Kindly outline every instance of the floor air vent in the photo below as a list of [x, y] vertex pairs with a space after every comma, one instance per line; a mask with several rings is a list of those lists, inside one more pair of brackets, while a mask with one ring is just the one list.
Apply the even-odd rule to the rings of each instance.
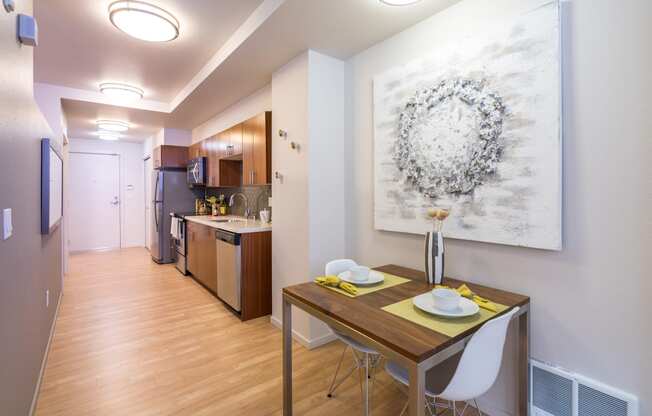
[[531, 369], [530, 373], [531, 381], [531, 416], [638, 416], [638, 402], [635, 397], [579, 375], [544, 364], [531, 359]]

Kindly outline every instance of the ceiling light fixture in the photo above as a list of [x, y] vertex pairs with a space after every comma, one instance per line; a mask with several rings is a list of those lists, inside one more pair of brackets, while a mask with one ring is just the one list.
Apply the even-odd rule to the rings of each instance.
[[113, 25], [130, 36], [143, 40], [153, 42], [164, 42], [176, 39], [179, 35], [179, 22], [172, 14], [161, 8], [142, 1], [132, 0], [120, 0], [112, 3], [109, 7], [109, 18]]
[[101, 131], [97, 133], [99, 139], [109, 141], [115, 141], [119, 140], [119, 135], [115, 133], [111, 132], [105, 132]]
[[404, 6], [416, 3], [422, 0], [380, 0], [381, 2], [391, 6]]
[[96, 123], [98, 129], [113, 132], [123, 132], [128, 130], [130, 126], [129, 123], [124, 122], [120, 121], [108, 120], [97, 120]]
[[141, 89], [127, 84], [117, 83], [102, 83], [99, 87], [101, 92], [109, 97], [124, 100], [129, 100], [142, 99], [144, 95], [144, 91]]

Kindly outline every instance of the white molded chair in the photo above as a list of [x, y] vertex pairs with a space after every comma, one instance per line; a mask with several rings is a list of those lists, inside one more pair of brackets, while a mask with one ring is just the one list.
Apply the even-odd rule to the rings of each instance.
[[[455, 402], [462, 401], [467, 402], [460, 415], [464, 415], [468, 405], [468, 401], [473, 401], [478, 412], [482, 416], [482, 413], [477, 404], [477, 398], [487, 392], [496, 380], [501, 365], [504, 346], [509, 322], [520, 309], [516, 307], [507, 313], [499, 317], [486, 322], [471, 338], [463, 352], [452, 377], [446, 386], [441, 392], [433, 391], [430, 385], [437, 384], [432, 378], [439, 376], [438, 372], [439, 366], [432, 368], [427, 376], [426, 391], [426, 403], [429, 413], [435, 414], [434, 409], [439, 406], [435, 399], [442, 399], [452, 403], [452, 416], [458, 415]], [[393, 362], [388, 362], [385, 368], [388, 374], [405, 386], [409, 385], [408, 370]], [[407, 402], [401, 414], [407, 409]]]
[[[336, 337], [345, 344], [343, 351], [328, 391], [327, 396], [331, 397], [334, 392], [356, 369], [361, 371], [360, 377], [365, 379], [364, 397], [365, 405], [365, 409], [368, 409], [369, 393], [369, 379], [372, 379], [372, 385], [375, 378], [375, 371], [380, 362], [381, 357], [379, 353], [373, 349], [364, 345], [331, 327]], [[325, 267], [325, 275], [337, 275], [352, 268], [358, 264], [354, 261], [349, 259], [339, 259], [328, 262]], [[350, 347], [353, 354], [354, 364], [347, 373], [337, 382], [337, 377], [343, 361], [346, 352]], [[366, 375], [364, 378], [361, 370], [365, 370]]]

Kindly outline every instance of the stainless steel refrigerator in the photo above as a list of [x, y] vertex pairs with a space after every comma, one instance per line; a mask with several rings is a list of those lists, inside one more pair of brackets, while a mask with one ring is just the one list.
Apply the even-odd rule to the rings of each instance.
[[195, 195], [188, 185], [185, 170], [169, 170], [161, 169], [152, 171], [152, 191], [153, 199], [151, 203], [151, 255], [153, 260], [158, 263], [173, 263], [175, 254], [170, 233], [171, 223], [170, 213], [188, 213], [194, 211]]

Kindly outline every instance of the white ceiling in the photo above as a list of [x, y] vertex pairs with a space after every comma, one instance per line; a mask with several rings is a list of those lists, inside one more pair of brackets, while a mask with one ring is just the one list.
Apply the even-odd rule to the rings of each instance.
[[108, 19], [108, 6], [115, 0], [36, 0], [34, 8], [39, 27], [39, 45], [35, 53], [35, 81], [87, 90], [97, 90], [100, 82], [122, 82], [138, 86], [145, 90], [145, 99], [170, 102], [176, 95], [204, 65], [216, 51], [260, 4], [263, 0], [148, 0], [153, 4], [160, 5], [177, 17], [180, 23], [180, 35], [175, 41], [160, 43], [146, 42], [132, 38], [114, 27]]
[[397, 7], [388, 6], [377, 0], [287, 0], [247, 40], [214, 71], [181, 103], [172, 112], [171, 122], [180, 128], [194, 128], [239, 100], [268, 84], [274, 71], [309, 48], [340, 59], [346, 59], [438, 12], [460, 0], [425, 0], [410, 6]]
[[96, 120], [119, 120], [128, 122], [130, 126], [129, 131], [121, 133], [120, 141], [141, 142], [154, 135], [165, 126], [166, 113], [132, 109], [103, 104], [63, 99], [62, 106], [67, 121], [68, 137], [82, 139], [98, 139], [97, 132]]
[[[97, 83], [105, 81], [127, 82], [146, 89], [146, 99], [159, 104], [157, 109], [166, 108], [167, 112], [158, 113], [162, 119], [150, 116], [151, 111], [121, 109], [126, 117], [136, 118], [141, 129], [129, 134], [142, 135], [161, 126], [192, 129], [270, 82], [273, 72], [294, 57], [309, 48], [342, 59], [346, 59], [455, 3], [460, 0], [424, 0], [412, 6], [392, 7], [375, 0], [149, 0], [175, 14], [181, 24], [181, 38], [169, 43], [153, 44], [133, 39], [114, 28], [108, 20], [106, 10], [111, 0], [36, 0], [35, 10], [40, 32], [40, 44], [36, 51], [35, 81], [83, 90], [97, 90]], [[108, 105], [67, 101], [65, 106], [68, 119], [69, 137], [78, 137], [72, 133], [89, 134], [87, 128], [95, 119], [84, 119], [108, 110]], [[144, 104], [141, 108], [155, 108]]]

